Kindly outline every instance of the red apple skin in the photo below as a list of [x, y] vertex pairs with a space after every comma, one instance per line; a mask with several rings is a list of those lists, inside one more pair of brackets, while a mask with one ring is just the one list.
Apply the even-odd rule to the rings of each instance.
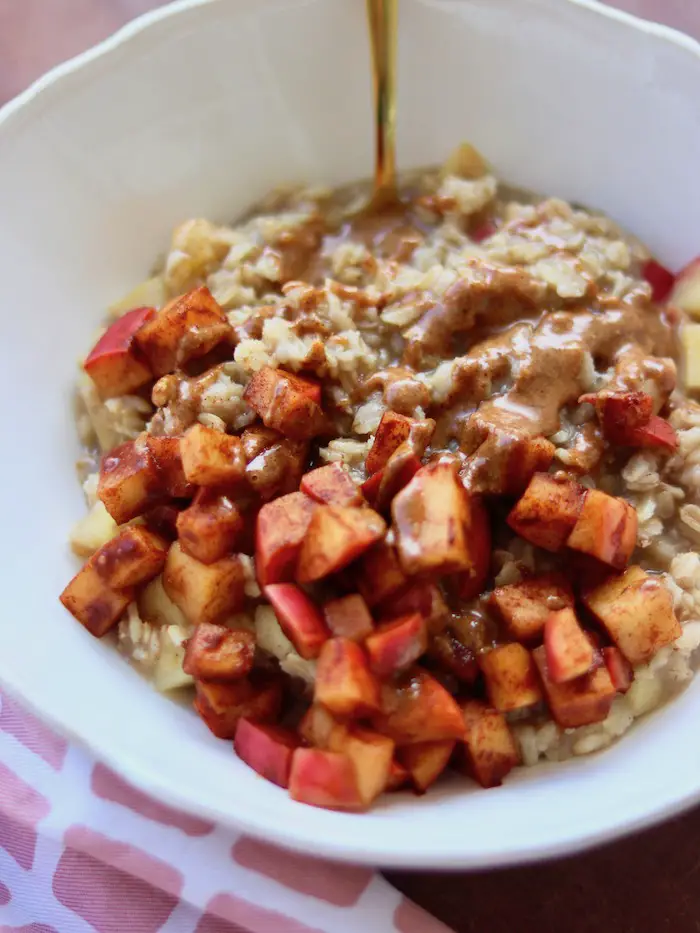
[[291, 731], [274, 726], [268, 726], [243, 718], [238, 722], [234, 743], [234, 748], [239, 758], [267, 780], [283, 788], [288, 788], [293, 755], [299, 744], [299, 740]]
[[257, 514], [256, 529], [255, 562], [257, 578], [261, 587], [274, 583], [291, 581], [294, 577], [299, 553], [313, 513], [318, 504], [301, 492], [294, 492], [264, 504]]
[[551, 612], [545, 623], [544, 632], [544, 643], [549, 677], [555, 683], [563, 683], [584, 675], [591, 670], [595, 659], [593, 645], [579, 624], [573, 609], [565, 608]]
[[102, 336], [88, 355], [84, 363], [84, 368], [95, 384], [102, 398], [108, 398], [131, 393], [153, 379], [153, 375], [145, 360], [135, 347], [133, 337], [142, 325], [155, 316], [155, 309], [143, 307], [128, 312], [113, 323]]
[[341, 753], [309, 748], [298, 748], [293, 754], [289, 785], [289, 791], [291, 798], [299, 802], [322, 808], [340, 810], [360, 810], [365, 808], [359, 791], [355, 768], [349, 757]]
[[317, 658], [322, 647], [331, 634], [323, 618], [321, 611], [302, 589], [295, 584], [271, 584], [264, 588], [264, 594], [271, 603], [283, 631], [293, 644], [298, 653], [307, 660]]
[[632, 429], [627, 434], [625, 443], [629, 446], [638, 447], [660, 447], [670, 452], [677, 450], [679, 443], [678, 435], [669, 422], [654, 414], [646, 425]]
[[364, 641], [369, 658], [371, 671], [384, 680], [406, 669], [426, 651], [428, 642], [427, 626], [422, 616], [416, 613], [382, 624]]
[[654, 301], [660, 303], [664, 302], [669, 296], [675, 284], [676, 278], [672, 272], [653, 259], [649, 259], [642, 265], [642, 276], [650, 285], [652, 289], [652, 296]]
[[634, 678], [634, 672], [632, 667], [619, 650], [617, 647], [604, 647], [602, 650], [602, 657], [609, 674], [614, 687], [620, 693], [626, 693], [629, 689]]

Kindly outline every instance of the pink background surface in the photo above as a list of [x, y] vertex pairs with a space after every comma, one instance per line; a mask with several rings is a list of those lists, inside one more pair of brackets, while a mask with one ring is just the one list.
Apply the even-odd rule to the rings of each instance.
[[[33, 933], [71, 933], [77, 931], [163, 933], [241, 933], [243, 927], [264, 933], [335, 933], [327, 924], [321, 929], [285, 920], [275, 912], [274, 889], [262, 908], [232, 893], [219, 893], [208, 902], [208, 915], [178, 902], [184, 881], [182, 871], [135, 846], [115, 841], [92, 826], [74, 825], [57, 834], [52, 802], [56, 804], [52, 781], [72, 777], [81, 759], [87, 815], [105, 814], [121, 825], [123, 811], [180, 847], [206, 845], [220, 831], [201, 821], [173, 811], [135, 791], [101, 765], [92, 763], [0, 694], [0, 930]], [[589, 854], [539, 866], [473, 875], [391, 874], [391, 882], [460, 933], [697, 933], [700, 926], [697, 841], [700, 836], [700, 809], [664, 826]], [[0, 105], [47, 69], [103, 38], [137, 14], [161, 5], [161, 0], [0, 0]], [[293, 860], [254, 840], [239, 838], [221, 858], [261, 879], [277, 876], [276, 884], [338, 910], [356, 909], [375, 881], [365, 869], [335, 869], [312, 859]], [[682, 28], [700, 38], [700, 0], [617, 0], [618, 7]], [[389, 897], [380, 926], [366, 913], [355, 927], [377, 933], [392, 929], [405, 933], [440, 933], [446, 927], [430, 922], [408, 901]], [[21, 901], [37, 909], [31, 917], [26, 911], [19, 924], [3, 926], [4, 912]], [[50, 865], [49, 893], [31, 882], [38, 858]], [[58, 905], [60, 919], [54, 928], [47, 921], [47, 898]], [[17, 774], [16, 761], [37, 778], [28, 782]]]

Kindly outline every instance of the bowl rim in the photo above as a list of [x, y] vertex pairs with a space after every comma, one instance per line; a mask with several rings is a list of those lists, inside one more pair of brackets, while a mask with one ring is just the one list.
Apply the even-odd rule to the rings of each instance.
[[[603, 826], [596, 825], [575, 831], [564, 838], [530, 844], [509, 845], [503, 852], [456, 855], [454, 850], [442, 856], [431, 854], [426, 858], [399, 848], [389, 839], [377, 837], [367, 846], [341, 839], [336, 842], [307, 837], [295, 829], [288, 831], [284, 825], [271, 825], [262, 814], [244, 812], [223, 824], [291, 851], [306, 852], [313, 851], [315, 855], [337, 861], [397, 868], [468, 869], [486, 869], [529, 863], [583, 851], [644, 829], [680, 813], [700, 801], [700, 783], [700, 779], [695, 786], [680, 788], [672, 798], [661, 801], [657, 798], [633, 814], [621, 812], [621, 816]], [[79, 744], [143, 791], [171, 806], [221, 824], [221, 813], [181, 791], [145, 762], [125, 756], [112, 746], [106, 734], [87, 737], [75, 732], [70, 722], [62, 715], [36, 705], [12, 669], [2, 672], [2, 684], [32, 712], [62, 734]], [[149, 30], [185, 13], [219, 4], [225, 0], [175, 0], [162, 7], [143, 13], [89, 49], [55, 66], [33, 82], [28, 88], [0, 107], [0, 137], [5, 126], [31, 112], [32, 106], [69, 77], [86, 69]], [[691, 52], [700, 60], [700, 41], [674, 28], [647, 20], [595, 0], [565, 0], [570, 4]], [[423, 3], [442, 5], [450, 0], [417, 0]]]

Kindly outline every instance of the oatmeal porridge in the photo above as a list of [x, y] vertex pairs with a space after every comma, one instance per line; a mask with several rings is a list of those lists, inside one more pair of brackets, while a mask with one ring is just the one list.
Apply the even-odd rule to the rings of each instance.
[[67, 609], [97, 638], [114, 631], [120, 650], [164, 691], [191, 690], [195, 711], [216, 737], [233, 739], [238, 757], [303, 803], [341, 809], [366, 809], [381, 793], [408, 787], [422, 794], [449, 768], [488, 788], [499, 784], [514, 767], [599, 751], [684, 687], [693, 675], [700, 634], [700, 409], [686, 392], [700, 387], [700, 268], [693, 265], [676, 279], [611, 220], [556, 199], [537, 200], [499, 184], [477, 151], [465, 143], [439, 169], [406, 177], [400, 207], [375, 216], [360, 211], [361, 188], [277, 190], [234, 227], [194, 218], [177, 227], [163, 267], [110, 310], [110, 321], [80, 367], [78, 425], [85, 452], [78, 466], [89, 510], [71, 532], [71, 546], [87, 562], [60, 596]]

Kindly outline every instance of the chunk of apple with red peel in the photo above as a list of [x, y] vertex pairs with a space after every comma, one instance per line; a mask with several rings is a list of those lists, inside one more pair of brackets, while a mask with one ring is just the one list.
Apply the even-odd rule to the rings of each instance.
[[318, 704], [312, 704], [301, 719], [298, 728], [298, 733], [305, 742], [312, 746], [323, 748], [327, 748], [331, 733], [338, 723], [326, 708]]
[[74, 577], [61, 593], [60, 600], [66, 609], [95, 637], [102, 637], [117, 623], [128, 605], [134, 598], [133, 589], [115, 590], [109, 587], [90, 560]]
[[593, 645], [580, 625], [573, 608], [566, 608], [549, 613], [544, 629], [544, 644], [547, 661], [548, 674], [553, 683], [563, 683], [584, 675], [593, 667], [595, 659]]
[[541, 702], [543, 695], [536, 669], [530, 652], [520, 644], [515, 642], [496, 647], [479, 657], [479, 663], [483, 673], [489, 700], [494, 709], [504, 713], [527, 708]]
[[253, 675], [249, 678], [227, 683], [221, 683], [206, 681], [195, 681], [196, 697], [194, 702], [195, 708], [215, 736], [225, 739], [234, 739], [239, 720], [246, 718], [258, 722], [274, 722], [279, 716], [283, 695], [283, 688], [281, 679], [265, 675]]
[[296, 801], [321, 808], [339, 810], [360, 810], [365, 807], [360, 793], [358, 779], [353, 761], [346, 754], [311, 748], [298, 748], [293, 754], [289, 785], [290, 796]]
[[380, 515], [369, 508], [318, 505], [313, 513], [299, 553], [296, 577], [300, 583], [314, 582], [340, 570], [358, 557], [372, 545], [383, 537], [386, 531], [386, 523]]
[[202, 623], [196, 627], [195, 632], [188, 641], [183, 662], [183, 671], [198, 680], [221, 682], [237, 680], [248, 675], [252, 669], [255, 655], [256, 642], [254, 634], [250, 631], [229, 629], [225, 626], [208, 623]]
[[426, 573], [439, 575], [470, 570], [475, 566], [474, 552], [484, 546], [485, 542], [470, 539], [468, 535], [470, 508], [467, 494], [457, 476], [455, 464], [445, 461], [439, 461], [420, 469], [409, 483], [398, 494], [391, 503], [399, 558], [403, 569], [408, 574]]
[[204, 564], [211, 564], [231, 554], [243, 531], [243, 518], [237, 506], [228, 496], [222, 495], [213, 490], [201, 488], [190, 506], [178, 514], [176, 522], [177, 533], [180, 546], [185, 553]]
[[535, 545], [549, 551], [555, 552], [563, 549], [582, 509], [586, 488], [566, 477], [536, 472], [522, 496], [508, 515], [507, 522], [516, 534]]
[[186, 478], [182, 461], [179, 437], [147, 435], [146, 444], [156, 462], [165, 493], [172, 498], [190, 498], [196, 493], [196, 487]]
[[410, 774], [407, 768], [394, 758], [391, 764], [386, 788], [387, 792], [393, 792], [403, 789], [409, 785], [410, 781]]
[[621, 571], [626, 565], [636, 545], [638, 521], [636, 509], [624, 500], [595, 489], [588, 489], [585, 495], [581, 511], [567, 540], [567, 545], [572, 549], [596, 558], [603, 563]]
[[402, 678], [398, 684], [385, 684], [382, 690], [382, 712], [372, 718], [376, 730], [394, 740], [398, 746], [417, 742], [464, 739], [464, 720], [458, 704], [448, 691], [433, 677], [425, 671], [417, 670]]
[[429, 788], [447, 768], [456, 744], [454, 740], [417, 743], [402, 747], [398, 752], [399, 760], [408, 773], [408, 777], [418, 795], [425, 793]]
[[467, 684], [473, 684], [479, 675], [480, 670], [476, 655], [472, 648], [462, 642], [449, 627], [444, 631], [437, 634], [431, 639], [429, 650], [430, 657], [444, 670], [450, 673], [460, 681]]
[[[673, 273], [653, 259], [648, 259], [642, 266], [642, 277], [650, 284], [652, 291], [652, 297], [655, 302], [661, 303], [667, 300], [672, 293], [677, 280]], [[700, 314], [700, 282], [698, 285], [698, 314]], [[680, 306], [678, 302], [671, 300], [676, 306]], [[698, 273], [700, 276], [700, 269]]]
[[402, 569], [394, 545], [385, 540], [381, 540], [371, 547], [362, 557], [358, 563], [358, 587], [368, 606], [372, 607], [384, 601], [395, 594], [408, 584], [408, 578]]
[[548, 670], [546, 650], [543, 645], [533, 651], [533, 657], [538, 668], [543, 685], [548, 705], [555, 721], [563, 728], [573, 728], [601, 722], [608, 716], [616, 691], [605, 665], [600, 665], [581, 677], [562, 683], [557, 683], [552, 680]]
[[332, 731], [328, 740], [328, 750], [336, 752], [340, 752], [348, 756], [354, 764], [359, 792], [364, 806], [367, 807], [385, 790], [388, 783], [395, 747], [392, 740], [376, 732], [355, 726], [347, 727], [338, 724]]
[[490, 569], [491, 559], [491, 531], [489, 514], [482, 500], [475, 496], [467, 496], [467, 515], [466, 524], [468, 541], [475, 542], [470, 547], [472, 565], [468, 570], [452, 577], [452, 583], [458, 596], [462, 600], [470, 600], [479, 596], [485, 588]]
[[675, 430], [668, 421], [654, 414], [646, 425], [630, 430], [624, 443], [631, 447], [652, 448], [661, 448], [670, 452], [677, 450], [679, 445], [679, 438]]
[[239, 758], [264, 778], [280, 787], [288, 788], [293, 754], [299, 746], [298, 738], [289, 730], [241, 718], [237, 725], [234, 742], [234, 748]]
[[117, 524], [122, 524], [145, 512], [155, 501], [161, 492], [161, 479], [157, 464], [143, 438], [139, 438], [134, 441], [127, 441], [104, 456], [101, 465], [97, 490], [97, 495]]
[[165, 565], [169, 545], [159, 536], [142, 525], [129, 525], [121, 530], [118, 534], [95, 552], [91, 559], [97, 572], [109, 588], [120, 590], [147, 582], [159, 574]]
[[520, 754], [515, 740], [503, 715], [482, 701], [472, 700], [462, 704], [465, 733], [461, 764], [469, 775], [475, 779], [482, 787], [488, 788], [499, 786], [507, 774], [521, 762]]
[[377, 428], [372, 446], [366, 458], [366, 467], [367, 475], [371, 476], [381, 470], [395, 451], [409, 438], [414, 419], [405, 416], [391, 411], [385, 411]]
[[199, 486], [218, 486], [235, 484], [241, 481], [245, 475], [246, 463], [240, 439], [204, 425], [197, 423], [187, 430], [180, 442], [180, 449], [185, 476], [188, 481]]
[[311, 498], [300, 492], [295, 492], [265, 504], [259, 511], [256, 522], [255, 564], [258, 581], [261, 587], [271, 583], [291, 581], [294, 577], [302, 542], [306, 536], [312, 516], [318, 505]]
[[368, 501], [377, 511], [386, 512], [390, 507], [391, 503], [398, 492], [405, 487], [420, 469], [422, 464], [409, 442], [404, 442], [390, 457], [385, 466], [366, 482], [362, 488]]
[[324, 432], [327, 426], [326, 418], [321, 407], [321, 391], [318, 383], [282, 370], [264, 367], [253, 375], [244, 393], [244, 399], [259, 416], [267, 427], [278, 431], [287, 437], [298, 440], [310, 439]]
[[314, 691], [314, 700], [328, 709], [333, 715], [352, 718], [361, 718], [380, 711], [380, 691], [378, 682], [370, 670], [367, 657], [361, 646], [345, 638], [334, 637], [325, 642], [318, 658]]
[[626, 693], [629, 689], [634, 678], [634, 672], [632, 667], [619, 650], [619, 649], [613, 646], [609, 646], [602, 649], [602, 654], [603, 660], [614, 687], [618, 693]]
[[135, 342], [146, 358], [155, 376], [161, 376], [181, 368], [192, 359], [204, 356], [220, 343], [232, 339], [233, 331], [223, 311], [206, 287], [201, 287], [172, 300], [142, 326], [135, 335]]
[[364, 498], [359, 488], [352, 479], [346, 469], [337, 462], [333, 462], [305, 474], [301, 481], [301, 491], [320, 503], [341, 506], [358, 506], [363, 504]]
[[609, 393], [603, 392], [595, 396], [582, 396], [582, 400], [594, 402], [606, 439], [615, 444], [634, 447], [660, 447], [670, 451], [677, 449], [679, 443], [677, 434], [668, 421], [653, 413], [654, 402], [650, 394], [642, 392], [629, 392]]
[[374, 628], [372, 617], [365, 601], [360, 594], [352, 594], [327, 602], [324, 606], [324, 614], [327, 625], [333, 635], [361, 642], [373, 632]]
[[314, 659], [319, 656], [322, 646], [330, 638], [330, 632], [318, 607], [300, 587], [287, 583], [264, 586], [264, 595], [271, 603], [283, 632], [292, 643], [300, 656], [305, 659]]
[[379, 678], [386, 679], [405, 670], [426, 652], [428, 643], [428, 634], [426, 622], [417, 612], [380, 625], [365, 641], [365, 648], [369, 656], [370, 668]]
[[538, 641], [542, 638], [546, 621], [552, 611], [574, 607], [574, 597], [570, 585], [561, 574], [551, 573], [536, 576], [516, 583], [498, 587], [493, 591], [489, 601], [491, 606], [496, 609], [503, 621], [510, 636], [518, 641], [528, 644]]
[[180, 609], [191, 624], [214, 623], [227, 615], [240, 610], [243, 606], [245, 577], [242, 564], [237, 556], [231, 556], [207, 565], [185, 553], [176, 541], [170, 548], [163, 573], [163, 584], [166, 594]]
[[682, 629], [674, 613], [672, 593], [660, 578], [647, 573], [639, 566], [631, 566], [620, 576], [613, 576], [601, 585], [583, 595], [583, 601], [604, 627], [624, 657], [634, 666], [648, 662], [660, 649], [676, 640], [680, 636]]
[[449, 610], [438, 586], [434, 583], [422, 582], [417, 582], [395, 595], [380, 606], [381, 616], [386, 619], [396, 618], [418, 612], [426, 622], [429, 633], [434, 635], [443, 630], [445, 624], [449, 617]]
[[669, 303], [695, 318], [700, 318], [700, 257], [693, 259], [678, 275], [669, 298]]
[[135, 308], [111, 324], [88, 355], [83, 365], [85, 370], [92, 380], [102, 398], [109, 398], [132, 393], [153, 379], [153, 375], [143, 356], [134, 344], [134, 335], [143, 325], [155, 316], [155, 308]]
[[361, 485], [360, 490], [364, 498], [371, 507], [376, 508], [379, 501], [379, 497], [383, 476], [383, 471], [379, 471], [369, 478]]

